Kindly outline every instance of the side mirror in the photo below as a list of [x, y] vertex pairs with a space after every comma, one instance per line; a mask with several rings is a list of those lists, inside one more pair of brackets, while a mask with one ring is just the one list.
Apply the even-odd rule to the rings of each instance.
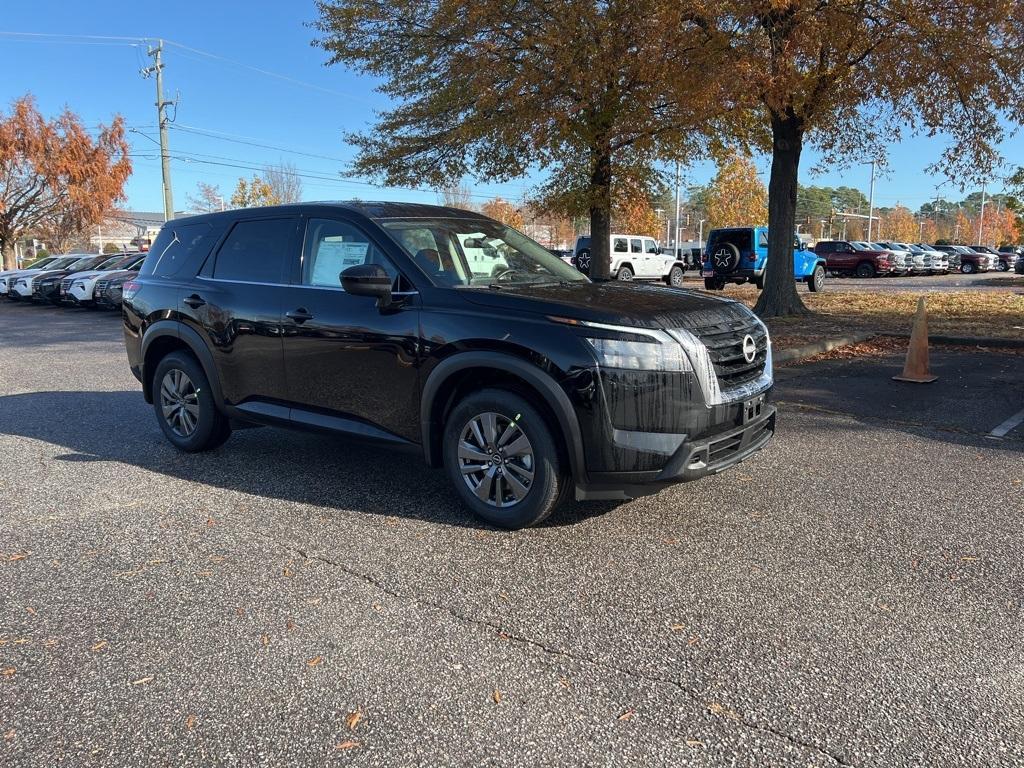
[[391, 302], [392, 288], [392, 279], [379, 264], [363, 264], [350, 267], [340, 273], [340, 281], [345, 292], [353, 295], [371, 297], [377, 299], [378, 306], [382, 308], [389, 306]]

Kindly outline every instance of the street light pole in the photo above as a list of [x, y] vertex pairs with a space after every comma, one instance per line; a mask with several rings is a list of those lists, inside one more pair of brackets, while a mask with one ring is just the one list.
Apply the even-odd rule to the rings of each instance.
[[678, 256], [680, 229], [680, 164], [677, 159], [675, 169], [675, 217], [674, 246], [675, 252]]
[[871, 176], [869, 196], [869, 212], [868, 225], [867, 242], [871, 243], [872, 239], [873, 209], [873, 203], [875, 180], [875, 174], [876, 160], [871, 160]]
[[983, 233], [986, 198], [986, 188], [985, 183], [983, 180], [981, 192], [982, 191], [980, 212], [979, 217], [978, 240], [979, 245], [984, 245], [984, 237]]

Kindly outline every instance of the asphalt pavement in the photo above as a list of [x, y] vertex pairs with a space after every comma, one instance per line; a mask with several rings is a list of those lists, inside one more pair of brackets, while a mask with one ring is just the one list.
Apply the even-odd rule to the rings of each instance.
[[0, 766], [76, 766], [1018, 766], [1024, 763], [1024, 655], [1022, 651], [1024, 426], [996, 440], [989, 432], [1023, 407], [1024, 357], [932, 351], [937, 385], [892, 383], [897, 358], [810, 363], [781, 368], [775, 394], [780, 409], [777, 436], [760, 455], [724, 474], [625, 504], [574, 505], [537, 529], [509, 533], [481, 526], [460, 507], [442, 475], [411, 457], [320, 436], [268, 429], [239, 430], [218, 452], [182, 455], [168, 446], [126, 365], [116, 315], [0, 304]]

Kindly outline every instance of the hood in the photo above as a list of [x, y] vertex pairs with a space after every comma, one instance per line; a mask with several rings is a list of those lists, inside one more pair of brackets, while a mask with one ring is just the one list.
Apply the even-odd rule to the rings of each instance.
[[556, 285], [516, 285], [494, 289], [459, 289], [457, 293], [469, 303], [498, 310], [557, 316], [616, 325], [647, 328], [698, 328], [733, 319], [748, 319], [753, 315], [742, 303], [693, 290], [626, 282], [613, 281], [601, 283], [567, 283]]
[[103, 274], [103, 270], [91, 270], [89, 271], [85, 271], [72, 273], [66, 276], [67, 277], [74, 280], [85, 279], [90, 279], [99, 275]]
[[25, 276], [30, 276], [34, 279], [38, 278], [63, 277], [69, 274], [69, 270], [64, 269], [60, 270], [51, 270], [43, 269], [45, 270], [34, 271]]
[[4, 278], [11, 277], [20, 277], [29, 274], [34, 274], [43, 270], [39, 268], [29, 268], [25, 269], [7, 270], [0, 273], [0, 277]]
[[114, 270], [103, 274], [100, 279], [112, 282], [130, 279], [137, 276], [140, 273], [136, 270]]

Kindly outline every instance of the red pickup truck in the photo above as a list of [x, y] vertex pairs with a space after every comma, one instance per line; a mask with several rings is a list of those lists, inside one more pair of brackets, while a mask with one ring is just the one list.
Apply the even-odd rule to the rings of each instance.
[[893, 254], [886, 250], [877, 250], [869, 249], [857, 243], [846, 241], [823, 240], [818, 242], [813, 249], [819, 256], [825, 257], [827, 269], [831, 272], [865, 278], [894, 273], [896, 268]]

